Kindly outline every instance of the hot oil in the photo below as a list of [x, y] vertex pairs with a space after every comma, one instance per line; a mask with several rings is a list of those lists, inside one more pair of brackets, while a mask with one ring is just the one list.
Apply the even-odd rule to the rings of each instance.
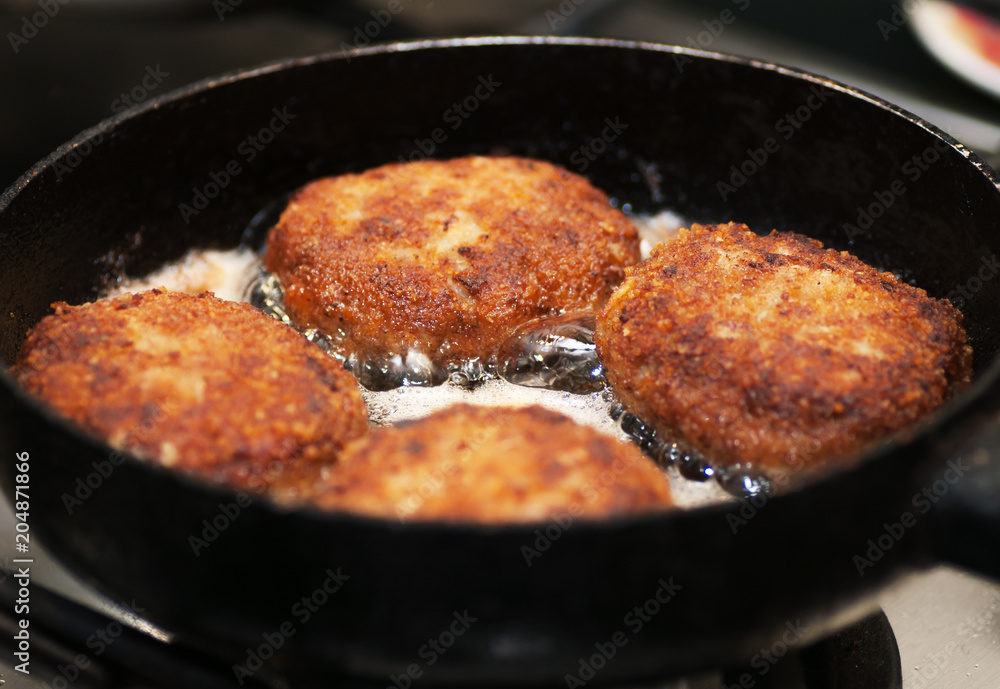
[[581, 394], [601, 391], [607, 386], [594, 341], [596, 315], [592, 312], [577, 312], [532, 320], [516, 328], [499, 347], [495, 356], [496, 373], [505, 380], [520, 386], [550, 389]]
[[687, 227], [690, 223], [681, 216], [668, 210], [649, 216], [630, 216], [638, 231], [640, 238], [640, 250], [643, 259], [648, 258], [652, 250], [657, 244], [667, 241], [675, 236], [681, 228]]
[[200, 250], [190, 252], [178, 262], [170, 264], [140, 279], [121, 278], [105, 296], [112, 297], [161, 287], [169, 290], [197, 294], [207, 291], [214, 292], [218, 298], [233, 301], [243, 301], [247, 283], [260, 271], [260, 259], [256, 253], [244, 247], [226, 251]]
[[[359, 380], [373, 426], [382, 426], [423, 417], [456, 403], [518, 407], [537, 405], [568, 415], [576, 421], [625, 442], [634, 442], [666, 471], [677, 506], [693, 507], [771, 491], [770, 484], [744, 471], [719, 471], [697, 454], [662, 438], [634, 415], [625, 411], [607, 387], [593, 341], [594, 313], [572, 313], [532, 321], [516, 329], [499, 348], [495, 361], [469, 360], [443, 368], [434, 365], [426, 355], [417, 351], [381, 360], [343, 351], [341, 333], [327, 334], [305, 329], [302, 334], [349, 367]], [[285, 323], [294, 326], [283, 307], [283, 295], [277, 278], [264, 270], [261, 258], [267, 229], [275, 223], [288, 199], [282, 198], [262, 209], [246, 229], [241, 247], [226, 252], [199, 250], [141, 280], [123, 280], [109, 296], [156, 287], [193, 293], [212, 291], [221, 298], [247, 302]], [[642, 256], [646, 258], [654, 245], [673, 236], [684, 223], [678, 215], [666, 212], [651, 217], [632, 217], [641, 236]]]

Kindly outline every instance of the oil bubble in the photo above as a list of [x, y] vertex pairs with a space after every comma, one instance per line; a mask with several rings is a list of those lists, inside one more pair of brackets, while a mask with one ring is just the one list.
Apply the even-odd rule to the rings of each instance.
[[716, 473], [716, 481], [726, 492], [738, 498], [748, 498], [760, 496], [771, 497], [776, 494], [776, 488], [772, 480], [757, 471], [752, 467], [739, 464], [718, 467]]
[[581, 394], [601, 391], [606, 384], [593, 339], [596, 317], [593, 312], [576, 312], [537, 319], [521, 325], [498, 348], [496, 357], [498, 374], [508, 382], [527, 387], [539, 387]]
[[244, 290], [243, 300], [256, 308], [286, 324], [291, 324], [291, 320], [284, 309], [284, 293], [277, 276], [261, 270]]
[[368, 356], [356, 353], [348, 355], [345, 360], [345, 365], [355, 376], [360, 384], [371, 391], [383, 391], [401, 387], [431, 387], [441, 385], [448, 380], [448, 371], [434, 363], [425, 353], [412, 350], [403, 355], [397, 354]]

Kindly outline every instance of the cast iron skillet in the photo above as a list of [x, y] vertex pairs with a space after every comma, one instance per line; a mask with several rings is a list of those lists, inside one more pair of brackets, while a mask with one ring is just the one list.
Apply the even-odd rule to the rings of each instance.
[[[763, 233], [775, 227], [807, 234], [892, 271], [961, 307], [974, 350], [977, 379], [972, 388], [916, 430], [879, 447], [857, 465], [763, 504], [744, 524], [733, 520], [741, 504], [556, 528], [539, 527], [406, 524], [309, 511], [283, 511], [258, 498], [230, 519], [235, 495], [129, 458], [105, 477], [93, 473], [109, 459], [110, 448], [77, 432], [3, 379], [3, 479], [12, 494], [15, 452], [30, 452], [31, 528], [67, 566], [114, 598], [133, 600], [180, 639], [239, 663], [270, 642], [268, 666], [294, 672], [346, 672], [392, 682], [410, 669], [426, 683], [559, 681], [581, 674], [581, 658], [598, 670], [593, 683], [616, 682], [746, 660], [793, 627], [803, 631], [802, 644], [863, 615], [874, 591], [902, 574], [941, 560], [1000, 576], [1000, 467], [981, 446], [999, 409], [1000, 285], [993, 267], [1000, 250], [1000, 198], [996, 178], [977, 157], [928, 125], [885, 103], [826, 80], [770, 65], [683, 49], [612, 41], [515, 38], [413, 43], [290, 62], [212, 80], [159, 99], [82, 134], [26, 174], [0, 200], [2, 250], [0, 348], [10, 364], [28, 331], [58, 300], [89, 301], [109, 270], [141, 275], [193, 247], [232, 247], [259, 208], [309, 180], [403, 158], [505, 152], [549, 159], [582, 173], [635, 212], [670, 208], [700, 222], [743, 221]], [[425, 644], [449, 631], [456, 614], [476, 618], [442, 655]], [[276, 112], [286, 113], [282, 131], [258, 151], [246, 140], [271, 124]], [[221, 524], [217, 537], [195, 557], [189, 538], [205, 534], [206, 522]], [[186, 219], [179, 208], [205, 189], [217, 197]], [[97, 486], [69, 515], [64, 500], [88, 479]], [[314, 597], [333, 572], [350, 576], [336, 593]], [[482, 86], [475, 110], [463, 119], [454, 108]], [[668, 603], [648, 603], [647, 621], [629, 613], [658, 595]], [[545, 550], [527, 566], [523, 546]]]

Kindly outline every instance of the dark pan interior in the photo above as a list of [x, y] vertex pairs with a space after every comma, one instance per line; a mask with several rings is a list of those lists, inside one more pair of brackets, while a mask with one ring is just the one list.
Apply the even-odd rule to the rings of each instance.
[[[994, 267], [1000, 248], [1000, 195], [993, 180], [966, 153], [909, 118], [830, 83], [736, 60], [638, 46], [593, 42], [473, 42], [407, 47], [294, 63], [195, 86], [85, 134], [24, 177], [0, 201], [1, 290], [0, 351], [10, 365], [28, 331], [58, 299], [76, 303], [94, 298], [108, 273], [144, 274], [196, 247], [234, 247], [252, 216], [270, 201], [318, 176], [360, 170], [393, 160], [509, 152], [548, 159], [580, 172], [636, 213], [670, 208], [697, 222], [742, 221], [758, 231], [794, 230], [855, 254], [959, 305], [965, 316], [981, 380], [998, 353], [1000, 286]], [[415, 663], [440, 682], [519, 677], [560, 680], [620, 628], [629, 636], [600, 677], [609, 682], [748, 657], [792, 621], [801, 619], [814, 637], [858, 614], [849, 610], [877, 586], [930, 558], [929, 529], [919, 524], [862, 577], [852, 557], [908, 508], [917, 476], [929, 474], [981, 418], [947, 413], [925, 433], [887, 448], [873, 460], [769, 504], [744, 526], [734, 530], [724, 508], [563, 529], [542, 558], [527, 567], [522, 549], [539, 538], [533, 528], [412, 527], [303, 512], [285, 513], [257, 500], [197, 557], [188, 542], [233, 496], [129, 460], [70, 515], [62, 499], [108, 450], [78, 435], [26, 400], [4, 381], [5, 456], [27, 448], [47, 466], [37, 474], [33, 527], [65, 562], [115, 597], [136, 598], [152, 618], [186, 638], [241, 659], [287, 619], [296, 628], [270, 663], [275, 667], [326, 667], [385, 678]], [[432, 667], [417, 657], [422, 644], [467, 608], [478, 621]], [[316, 589], [337, 566], [351, 576], [343, 591], [305, 622], [291, 611], [296, 600]], [[684, 588], [636, 632], [623, 618], [672, 579]], [[978, 408], [986, 415], [998, 396], [983, 382]], [[269, 127], [282, 130], [258, 148], [247, 140]], [[196, 191], [209, 192], [220, 189], [204, 208], [195, 208]]]

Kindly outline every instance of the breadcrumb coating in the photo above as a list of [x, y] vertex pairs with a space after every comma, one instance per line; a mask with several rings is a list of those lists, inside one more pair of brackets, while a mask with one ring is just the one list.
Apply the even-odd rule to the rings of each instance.
[[442, 520], [485, 523], [541, 521], [562, 517], [604, 517], [664, 508], [672, 505], [666, 475], [635, 447], [575, 423], [571, 418], [536, 406], [515, 409], [458, 404], [419, 420], [377, 429], [349, 446], [336, 466], [323, 471], [321, 478], [296, 487], [285, 486], [284, 500], [305, 500], [320, 507], [404, 520]]
[[762, 238], [740, 223], [694, 226], [656, 248], [648, 260], [633, 268], [601, 313], [594, 338], [608, 377], [623, 404], [662, 433], [723, 464], [746, 464], [783, 471], [845, 457], [868, 444], [919, 421], [971, 381], [971, 352], [958, 309], [846, 253], [824, 248], [820, 242], [792, 233], [774, 231]]
[[384, 166], [364, 172], [313, 181], [295, 194], [268, 238], [265, 266], [278, 276], [285, 293], [285, 308], [297, 326], [316, 328], [332, 337], [346, 352], [386, 358], [413, 350], [426, 354], [437, 364], [475, 358], [488, 359], [510, 330], [529, 319], [564, 311], [600, 308], [624, 276], [624, 268], [639, 261], [639, 239], [633, 224], [584, 178], [543, 161], [510, 157], [469, 157], [443, 161], [430, 160]]
[[11, 372], [24, 388], [84, 429], [116, 448], [156, 463], [236, 487], [262, 490], [288, 468], [297, 464], [333, 462], [346, 442], [367, 432], [367, 412], [354, 378], [336, 361], [295, 331], [246, 304], [223, 301], [206, 292], [198, 296], [155, 290], [80, 305], [54, 304], [55, 313], [41, 320], [28, 335]]

